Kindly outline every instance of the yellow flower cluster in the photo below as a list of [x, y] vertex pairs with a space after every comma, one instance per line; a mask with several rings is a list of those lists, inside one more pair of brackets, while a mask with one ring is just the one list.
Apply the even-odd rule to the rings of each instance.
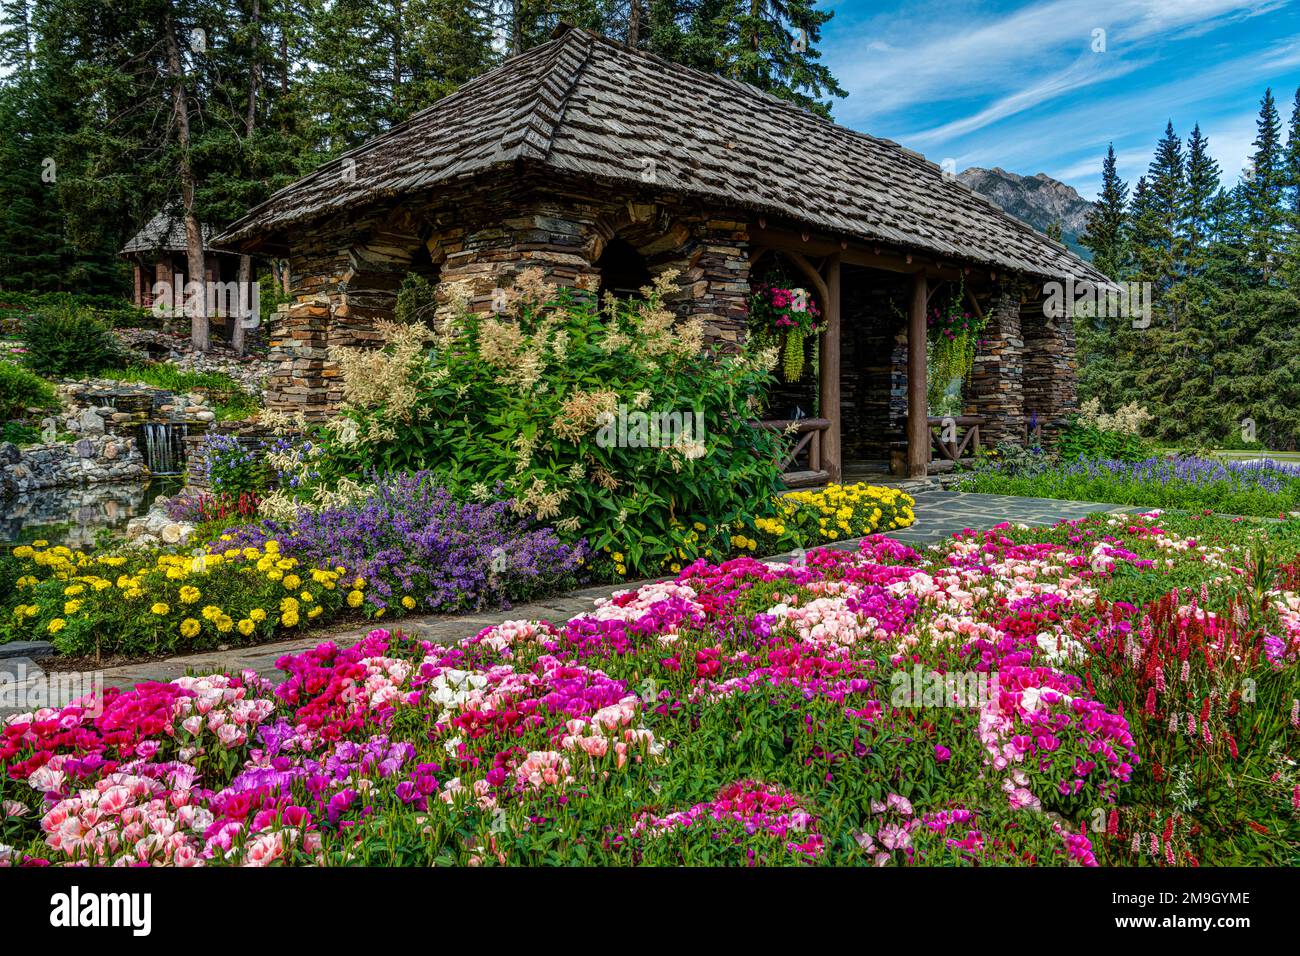
[[[316, 619], [341, 602], [330, 594], [339, 588], [346, 568], [303, 568], [297, 558], [284, 556], [273, 539], [262, 548], [228, 548], [222, 552], [188, 555], [91, 555], [62, 546], [48, 547], [43, 541], [14, 548], [13, 555], [27, 566], [16, 584], [25, 601], [14, 605], [8, 628], [33, 627], [52, 635], [67, 631], [63, 640], [95, 642], [97, 634], [109, 633], [132, 650], [152, 651], [174, 648], [178, 637], [189, 642], [206, 632], [213, 643], [234, 632], [249, 638], [267, 621], [267, 632], [276, 627], [288, 628]], [[349, 580], [348, 606], [359, 607], [364, 597], [365, 582], [356, 576]]]
[[787, 525], [794, 525], [815, 535], [815, 539], [824, 541], [863, 536], [910, 526], [914, 520], [914, 499], [905, 493], [893, 488], [858, 483], [851, 485], [832, 484], [821, 490], [793, 492], [782, 497], [780, 507]]

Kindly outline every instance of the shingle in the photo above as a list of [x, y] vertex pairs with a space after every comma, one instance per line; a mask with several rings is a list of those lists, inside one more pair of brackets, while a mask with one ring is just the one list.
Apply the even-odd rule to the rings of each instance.
[[1105, 281], [1089, 264], [948, 176], [921, 156], [892, 142], [841, 127], [795, 105], [734, 80], [698, 71], [623, 46], [585, 30], [571, 29], [481, 77], [347, 155], [358, 162], [355, 183], [316, 173], [282, 190], [230, 227], [218, 240], [230, 244], [278, 233], [326, 213], [523, 159], [534, 160], [562, 173], [639, 184], [648, 159], [654, 161], [658, 187], [787, 218], [824, 230], [973, 263], [1052, 277], [1067, 275]]
[[[163, 210], [158, 213], [120, 250], [120, 254], [161, 251], [172, 252], [183, 252], [188, 248], [184, 221], [182, 217]], [[216, 230], [212, 227], [202, 223], [200, 227], [205, 249], [213, 251], [212, 240]]]

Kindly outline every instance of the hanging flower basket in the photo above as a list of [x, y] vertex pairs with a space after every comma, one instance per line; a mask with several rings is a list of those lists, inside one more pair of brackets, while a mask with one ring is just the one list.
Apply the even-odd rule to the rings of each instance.
[[791, 384], [803, 378], [805, 368], [805, 341], [822, 331], [821, 313], [808, 291], [800, 287], [773, 286], [757, 286], [751, 299], [751, 321], [761, 329], [776, 337], [779, 341], [783, 377]]

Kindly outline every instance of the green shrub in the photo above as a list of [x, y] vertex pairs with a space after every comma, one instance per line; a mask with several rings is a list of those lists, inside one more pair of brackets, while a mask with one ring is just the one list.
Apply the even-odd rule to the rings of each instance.
[[138, 308], [117, 296], [61, 292], [29, 293], [5, 291], [0, 293], [0, 318], [15, 317], [23, 319], [35, 314], [53, 309], [70, 309], [90, 312], [104, 324], [112, 328], [141, 327], [153, 327], [158, 323], [148, 310]]
[[94, 373], [115, 363], [119, 350], [106, 325], [86, 309], [72, 306], [53, 306], [29, 315], [24, 322], [23, 333], [27, 350], [25, 360], [34, 371], [46, 376], [68, 376]]
[[1081, 458], [1092, 459], [1103, 459], [1133, 462], [1145, 460], [1154, 454], [1155, 448], [1153, 443], [1136, 434], [1104, 429], [1080, 421], [1076, 418], [1071, 421], [1062, 432], [1057, 444], [1057, 450], [1062, 460], [1069, 461]]
[[728, 554], [730, 537], [759, 518], [775, 517], [784, 437], [751, 427], [752, 410], [770, 379], [771, 353], [748, 349], [718, 356], [704, 351], [699, 323], [679, 323], [660, 305], [672, 277], [662, 279], [647, 300], [594, 302], [591, 296], [541, 285], [540, 277], [524, 273], [506, 303], [507, 316], [460, 315], [444, 323], [430, 352], [427, 329], [420, 325], [386, 324], [384, 350], [338, 350], [346, 403], [326, 439], [328, 478], [363, 477], [369, 471], [432, 469], [454, 493], [486, 499], [499, 484], [523, 511], [606, 554], [618, 574], [659, 573], [699, 556]]
[[11, 443], [17, 445], [23, 445], [34, 444], [40, 441], [40, 431], [33, 425], [19, 421], [6, 421], [0, 428], [0, 442]]
[[0, 421], [22, 417], [28, 407], [47, 408], [57, 405], [57, 397], [53, 387], [33, 372], [7, 361], [0, 361]]

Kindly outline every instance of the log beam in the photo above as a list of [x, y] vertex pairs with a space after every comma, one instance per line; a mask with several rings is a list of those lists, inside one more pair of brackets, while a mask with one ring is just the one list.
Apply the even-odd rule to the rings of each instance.
[[840, 380], [841, 312], [841, 263], [839, 254], [832, 254], [825, 264], [824, 303], [826, 326], [820, 346], [819, 391], [820, 415], [831, 422], [821, 439], [820, 452], [821, 466], [828, 474], [828, 482], [838, 483], [842, 476], [841, 445], [841, 384]]
[[907, 477], [926, 477], [930, 455], [931, 434], [928, 427], [926, 349], [927, 336], [926, 317], [927, 295], [927, 280], [923, 271], [913, 275], [911, 298], [908, 319], [908, 363], [907, 386], [908, 407], [907, 422]]

